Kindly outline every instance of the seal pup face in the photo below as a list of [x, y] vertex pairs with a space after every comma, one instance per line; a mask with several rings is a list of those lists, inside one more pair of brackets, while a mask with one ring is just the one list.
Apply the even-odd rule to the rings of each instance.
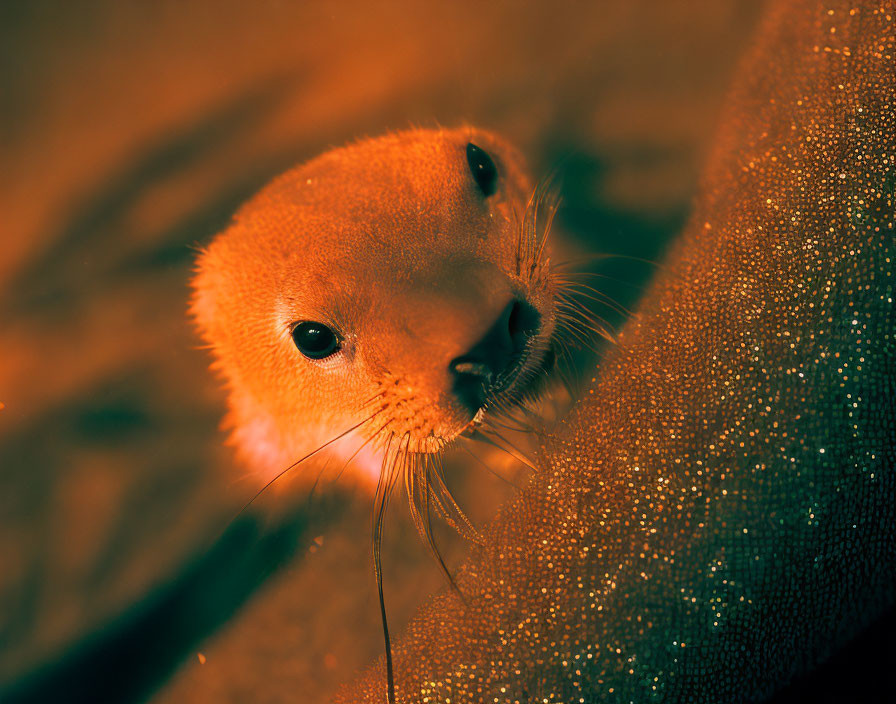
[[365, 483], [376, 482], [388, 447], [417, 455], [435, 453], [494, 409], [519, 403], [553, 362], [552, 337], [555, 327], [554, 287], [543, 246], [525, 217], [531, 189], [516, 152], [493, 134], [464, 127], [456, 130], [413, 130], [364, 141], [329, 152], [278, 177], [248, 202], [199, 257], [191, 310], [229, 390], [230, 438], [247, 464], [265, 483], [296, 461], [330, 442], [320, 454]]

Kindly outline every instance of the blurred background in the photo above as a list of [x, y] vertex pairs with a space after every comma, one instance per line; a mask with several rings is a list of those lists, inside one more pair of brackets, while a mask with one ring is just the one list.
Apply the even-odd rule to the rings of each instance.
[[[635, 300], [653, 262], [685, 220], [726, 87], [760, 13], [758, 0], [603, 0], [599, 2], [257, 2], [81, 2], [0, 3], [0, 701], [320, 702], [383, 650], [370, 557], [370, 500], [333, 488], [284, 515], [261, 507], [226, 527], [253, 489], [242, 481], [217, 426], [224, 402], [185, 314], [192, 258], [246, 198], [279, 171], [346, 141], [395, 129], [469, 123], [496, 130], [521, 147], [536, 177], [556, 168], [564, 179], [561, 224], [571, 252], [620, 255], [602, 289], [626, 305]], [[394, 632], [443, 581], [396, 500], [385, 539], [386, 593]], [[453, 485], [475, 522], [486, 522], [509, 489], [487, 472], [458, 469]], [[461, 559], [464, 545], [444, 534], [449, 565]]]

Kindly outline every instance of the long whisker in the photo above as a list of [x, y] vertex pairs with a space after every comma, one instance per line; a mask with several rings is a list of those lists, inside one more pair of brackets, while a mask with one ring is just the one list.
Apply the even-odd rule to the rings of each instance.
[[310, 506], [320, 480], [330, 463], [331, 457], [327, 457], [317, 474], [313, 483], [308, 493], [306, 500], [306, 506]]
[[329, 446], [353, 432], [378, 415], [381, 411], [379, 410], [350, 428], [339, 434], [304, 456], [277, 474], [262, 487], [240, 510], [229, 523], [228, 526], [238, 519], [266, 490], [287, 473], [310, 458], [314, 456]]
[[394, 434], [390, 434], [383, 458], [381, 471], [376, 490], [372, 531], [374, 568], [377, 585], [380, 610], [385, 646], [387, 683], [387, 701], [391, 704], [395, 704], [396, 700], [391, 644], [383, 587], [381, 547], [383, 531], [383, 520], [388, 499], [391, 492], [391, 475], [394, 471], [394, 461], [387, 473], [387, 464]]
[[376, 431], [361, 445], [358, 448], [348, 459], [343, 466], [332, 480], [334, 482], [338, 481], [348, 466], [365, 447], [373, 441], [377, 439], [381, 432], [382, 432], [391, 424], [392, 420], [390, 419]]
[[579, 267], [583, 265], [598, 261], [604, 261], [610, 259], [617, 258], [617, 255], [603, 252], [594, 252], [567, 259], [554, 261], [555, 268], [565, 271], [573, 267]]
[[[538, 183], [531, 195], [524, 210], [518, 242], [518, 251], [525, 245], [525, 249], [517, 259], [524, 259], [528, 266], [528, 276], [531, 280], [542, 261], [546, 244], [559, 203], [559, 190], [554, 185], [556, 172], [552, 172]], [[540, 225], [542, 219], [539, 212], [543, 207], [547, 212], [546, 222]], [[522, 266], [518, 266], [518, 273], [521, 273]]]
[[562, 300], [574, 300], [578, 298], [585, 298], [602, 304], [624, 315], [628, 316], [633, 315], [631, 311], [608, 295], [592, 287], [582, 284], [570, 284], [558, 293], [558, 298]]
[[488, 428], [490, 429], [483, 429], [484, 432], [491, 436], [493, 440], [496, 438], [506, 445], [518, 455], [518, 457], [523, 459], [529, 462], [529, 466], [533, 468], [533, 470], [538, 471], [538, 470], [526, 454], [516, 445], [509, 439], [494, 429]]
[[523, 222], [516, 208], [513, 208], [512, 212], [513, 222], [513, 231], [518, 232], [516, 255], [516, 272], [517, 276], [520, 276], [522, 272], [521, 268], [522, 258], [522, 245], [524, 229]]
[[545, 183], [544, 190], [543, 199], [548, 212], [547, 218], [539, 245], [532, 262], [531, 271], [534, 272], [535, 267], [539, 264], [543, 255], [547, 241], [552, 229], [554, 219], [559, 208], [561, 200], [559, 193], [559, 189], [554, 185], [554, 177], [552, 174]]
[[[570, 374], [574, 372], [567, 367], [566, 371], [560, 368], [559, 363], [557, 366], [557, 376], [570, 398], [575, 398], [576, 394], [573, 382], [568, 376], [568, 372]], [[569, 350], [566, 345], [566, 342], [562, 342], [562, 347], [561, 354], [569, 358]], [[569, 365], [569, 360], [567, 359], [564, 361]]]
[[526, 434], [535, 434], [536, 431], [530, 427], [525, 427], [521, 424], [518, 426], [514, 426], [504, 423], [499, 422], [495, 415], [516, 421], [517, 419], [511, 415], [509, 407], [502, 402], [496, 402], [493, 406], [494, 414], [489, 416], [487, 422], [491, 425], [511, 431]]
[[604, 322], [587, 317], [580, 311], [573, 308], [568, 308], [557, 311], [558, 328], [562, 326], [563, 331], [571, 334], [595, 353], [600, 354], [592, 343], [592, 339], [584, 333], [594, 333], [612, 343], [616, 344], [616, 339]]
[[596, 354], [600, 354], [593, 341], [595, 336], [600, 337], [615, 345], [617, 341], [612, 332], [602, 323], [587, 317], [577, 312], [575, 312], [564, 321], [564, 330], [572, 334]]
[[[605, 254], [601, 253], [596, 255], [597, 260], [615, 259], [632, 261], [652, 267], [656, 271], [661, 272], [665, 275], [671, 277], [675, 280], [681, 282], [685, 280], [683, 275], [679, 272], [672, 271], [667, 265], [662, 262], [632, 255], [618, 254]], [[597, 275], [590, 272], [571, 272], [565, 269], [564, 274], [569, 275], [582, 276]], [[554, 266], [562, 266], [559, 264]], [[634, 284], [628, 284], [634, 286]]]
[[[509, 399], [499, 399], [491, 401], [490, 414], [486, 415], [485, 422], [490, 426], [503, 427], [504, 429], [528, 435], [541, 436], [542, 432], [539, 426], [544, 420], [540, 413], [528, 407], [527, 401], [535, 401], [540, 397], [540, 393], [534, 393], [530, 396], [525, 395], [511, 405]], [[497, 422], [497, 418], [507, 418], [519, 427], [513, 427]], [[550, 379], [550, 375], [544, 369], [539, 372]], [[514, 410], [526, 417], [521, 418], [514, 414]]]
[[[582, 333], [580, 328], [582, 324], [573, 317], [562, 317], [558, 315], [558, 328], [562, 323], [563, 332], [569, 335], [596, 355], [600, 354], [598, 349], [591, 343], [591, 339]], [[590, 332], [590, 328], [585, 328]]]
[[469, 437], [497, 448], [519, 461], [534, 471], [538, 472], [538, 468], [532, 464], [529, 460], [524, 457], [518, 456], [506, 448], [484, 433], [480, 428], [472, 432]]
[[443, 517], [458, 533], [472, 542], [481, 543], [482, 539], [478, 531], [457, 503], [444, 481], [441, 455], [434, 456], [435, 465], [429, 476], [434, 479], [433, 488], [431, 495]]
[[453, 591], [460, 596], [460, 591], [442, 556], [434, 537], [432, 526], [430, 503], [433, 492], [430, 482], [431, 472], [427, 457], [422, 471], [415, 471], [415, 487], [420, 490], [420, 499], [423, 503], [423, 512], [421, 513], [416, 503], [412, 503], [412, 511], [418, 531], [438, 565]]
[[522, 490], [520, 486], [511, 480], [501, 474], [488, 465], [485, 461], [474, 453], [462, 443], [460, 447], [480, 464], [490, 473], [507, 484], [519, 490]]
[[561, 272], [555, 270], [553, 275], [555, 280], [563, 286], [568, 286], [578, 284], [584, 284], [583, 279], [593, 278], [594, 279], [600, 279], [624, 286], [634, 290], [639, 290], [640, 286], [630, 281], [617, 277], [602, 273], [586, 271], [571, 271]]
[[610, 326], [608, 321], [594, 313], [583, 304], [580, 302], [573, 299], [563, 299], [558, 304], [559, 309], [571, 311], [576, 311], [582, 315], [587, 317], [608, 327], [609, 329]]

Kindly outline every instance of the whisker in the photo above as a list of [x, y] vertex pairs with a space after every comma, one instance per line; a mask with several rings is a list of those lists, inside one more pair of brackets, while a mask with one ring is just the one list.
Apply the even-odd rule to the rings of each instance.
[[570, 301], [579, 298], [585, 298], [602, 304], [624, 315], [629, 316], [633, 315], [631, 311], [608, 295], [592, 287], [579, 286], [572, 284], [559, 292], [558, 297], [562, 300]]
[[[505, 423], [500, 423], [493, 415], [487, 418], [487, 422], [492, 425], [514, 432], [528, 434], [535, 433], [534, 429], [530, 427], [516, 426], [512, 426]], [[511, 415], [508, 407], [499, 402], [494, 406], [494, 410], [499, 416], [503, 416], [511, 420], [518, 420]]]
[[376, 431], [361, 445], [358, 448], [348, 459], [333, 479], [332, 482], [338, 481], [347, 467], [363, 449], [366, 446], [373, 441], [378, 438], [379, 434], [382, 432], [391, 424], [392, 420], [390, 419]]
[[421, 514], [418, 504], [413, 500], [411, 507], [418, 533], [424, 541], [453, 591], [460, 595], [460, 591], [442, 556], [434, 537], [432, 526], [430, 506], [430, 499], [433, 491], [430, 482], [430, 468], [428, 464], [430, 458], [426, 455], [422, 471], [418, 465], [414, 474], [414, 497], [419, 488], [420, 498], [423, 503], [423, 510]]
[[580, 263], [592, 261], [603, 261], [609, 259], [617, 259], [634, 261], [640, 263], [660, 269], [665, 266], [662, 262], [632, 255], [617, 253], [607, 253], [601, 252], [599, 253], [587, 254], [579, 256], [574, 259], [566, 260], [562, 263], [558, 262], [558, 266], [562, 264], [565, 265], [576, 262], [578, 259]]
[[373, 524], [372, 528], [374, 569], [377, 586], [381, 619], [383, 630], [385, 646], [387, 682], [387, 701], [391, 704], [395, 704], [396, 700], [392, 654], [387, 614], [384, 597], [381, 553], [384, 518], [386, 508], [391, 491], [395, 466], [394, 460], [387, 472], [389, 456], [394, 434], [390, 434], [383, 458], [380, 476], [378, 480], [374, 504]]
[[565, 271], [570, 267], [578, 267], [589, 263], [616, 258], [617, 255], [603, 252], [594, 252], [575, 257], [554, 262], [554, 266], [558, 269]]
[[[575, 327], [583, 324], [574, 318], [569, 318], [562, 321], [564, 332], [570, 335], [596, 355], [600, 354], [599, 350], [592, 344], [590, 338], [583, 334], [580, 328]], [[584, 328], [589, 332], [594, 332], [588, 327]], [[561, 320], [558, 315], [558, 322]]]
[[326, 448], [356, 430], [379, 414], [382, 410], [379, 410], [350, 428], [321, 445], [298, 460], [277, 474], [262, 487], [240, 510], [228, 524], [227, 528], [235, 521], [271, 486], [288, 472]]
[[[635, 256], [622, 254], [596, 254], [597, 260], [615, 259], [631, 261], [646, 265], [653, 268], [654, 270], [679, 282], [685, 282], [684, 276], [679, 272], [673, 271], [663, 262]], [[588, 272], [574, 272], [564, 268], [563, 273], [567, 275], [584, 276], [606, 276]], [[627, 283], [634, 288], [639, 288], [636, 284], [617, 279], [620, 283]], [[555, 267], [560, 268], [559, 262]]]
[[[615, 345], [616, 339], [607, 322], [595, 316], [591, 316], [573, 307], [569, 308], [561, 306], [557, 316], [558, 326], [562, 324], [565, 332], [574, 332], [577, 328], [580, 332], [595, 333]], [[578, 338], [590, 347], [590, 339], [580, 337]]]
[[[524, 398], [518, 401], [514, 406], [510, 407], [503, 401], [495, 403], [495, 412], [500, 416], [506, 417], [523, 426], [526, 430], [516, 429], [522, 432], [541, 436], [541, 432], [536, 428], [536, 424], [543, 420], [539, 412], [528, 407], [525, 402], [528, 399]], [[517, 409], [526, 418], [520, 418], [511, 413]], [[494, 415], [486, 416], [486, 421], [490, 423], [494, 420]], [[547, 374], [544, 370], [542, 373]]]
[[596, 314], [580, 302], [573, 299], [566, 299], [561, 301], [557, 304], [559, 309], [570, 310], [576, 311], [582, 315], [587, 317], [608, 327], [611, 325], [602, 317]]
[[306, 506], [310, 506], [317, 487], [320, 480], [330, 463], [331, 457], [327, 457], [317, 474], [306, 499]]
[[518, 456], [485, 434], [481, 429], [478, 429], [469, 435], [470, 438], [492, 446], [504, 452], [531, 469], [537, 472], [538, 470], [528, 459]]
[[435, 502], [436, 508], [440, 510], [443, 518], [461, 535], [472, 542], [481, 544], [482, 540], [478, 531], [455, 500], [444, 481], [441, 455], [434, 455], [434, 467], [429, 476], [434, 479], [433, 488], [431, 495]]
[[[536, 426], [544, 420], [537, 410], [528, 407], [526, 402], [536, 402], [545, 392], [534, 392], [531, 396], [525, 395], [514, 402], [511, 406], [509, 401], [495, 401], [491, 411], [484, 419], [485, 424], [524, 435], [540, 437], [543, 432]], [[516, 424], [515, 426], [499, 422], [498, 418], [504, 418]], [[516, 410], [520, 411], [524, 417], [518, 417], [512, 413]], [[550, 375], [542, 369], [539, 373], [550, 379]]]
[[513, 223], [512, 225], [513, 231], [518, 233], [517, 241], [516, 260], [516, 272], [517, 276], [521, 275], [522, 250], [523, 230], [523, 222], [515, 206], [512, 211]]
[[544, 253], [546, 244], [552, 228], [555, 217], [561, 202], [559, 191], [554, 185], [554, 178], [553, 174], [546, 183], [544, 196], [543, 196], [548, 213], [547, 218], [543, 231], [540, 243], [533, 259], [530, 273], [533, 272]]
[[464, 444], [460, 444], [461, 449], [471, 456], [487, 470], [491, 474], [507, 484], [521, 491], [521, 487], [517, 484], [492, 468], [481, 458], [474, 453], [468, 448]]
[[[576, 394], [574, 389], [572, 380], [568, 378], [568, 373], [572, 372], [571, 368], [565, 372], [560, 368], [560, 364], [558, 363], [556, 371], [556, 375], [562, 385], [571, 399], [576, 398]], [[563, 354], [568, 357], [569, 355], [569, 351], [566, 347], [566, 343], [564, 341], [563, 346], [564, 347]]]
[[561, 272], [555, 270], [554, 275], [555, 280], [564, 286], [568, 286], [578, 284], [585, 284], [580, 279], [594, 278], [609, 281], [615, 284], [622, 285], [634, 290], [640, 290], [640, 286], [628, 280], [596, 272], [581, 271], [577, 272], [571, 271]]
[[576, 317], [572, 317], [565, 322], [565, 330], [570, 333], [597, 355], [600, 355], [600, 351], [598, 350], [594, 341], [595, 336], [602, 338], [608, 342], [616, 345], [616, 340], [612, 333], [597, 322]]
[[371, 397], [360, 405], [360, 408], [364, 408], [377, 399], [385, 395], [386, 391], [383, 390]]
[[531, 459], [529, 459], [528, 455], [521, 450], [518, 446], [505, 436], [493, 429], [490, 429], [484, 432], [486, 432], [491, 435], [493, 439], [496, 438], [516, 452], [519, 457], [523, 458], [529, 462], [531, 467], [536, 471], [538, 471]]

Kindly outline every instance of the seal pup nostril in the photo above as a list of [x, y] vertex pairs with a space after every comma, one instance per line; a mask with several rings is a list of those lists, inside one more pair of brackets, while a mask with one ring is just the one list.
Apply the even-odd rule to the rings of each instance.
[[465, 408], [475, 415], [485, 404], [488, 391], [492, 384], [495, 377], [489, 364], [466, 357], [459, 357], [450, 363], [450, 369], [454, 377], [453, 391]]

